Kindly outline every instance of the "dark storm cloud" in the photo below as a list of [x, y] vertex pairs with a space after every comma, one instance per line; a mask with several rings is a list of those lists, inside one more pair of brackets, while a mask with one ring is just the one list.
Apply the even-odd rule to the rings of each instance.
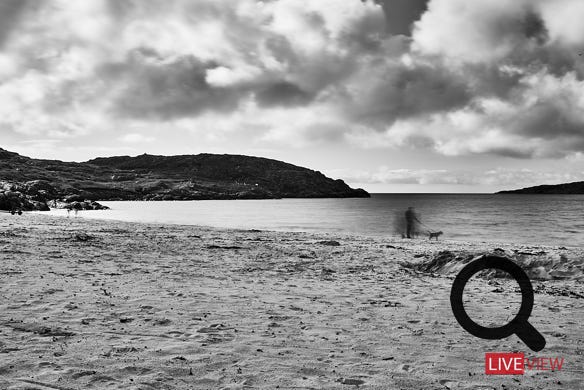
[[561, 101], [562, 97], [554, 101], [543, 101], [536, 104], [521, 112], [516, 116], [515, 123], [511, 123], [513, 129], [519, 134], [535, 137], [547, 140], [552, 140], [561, 137], [565, 137], [584, 136], [584, 123], [583, 118], [575, 113], [571, 113], [566, 109], [571, 105]]
[[368, 87], [361, 95], [355, 96], [348, 103], [347, 109], [353, 111], [355, 116], [361, 121], [383, 128], [389, 126], [398, 119], [409, 118], [462, 107], [469, 103], [473, 96], [469, 86], [461, 76], [451, 72], [444, 67], [440, 66], [421, 65], [410, 67], [398, 63], [383, 67], [369, 80]]
[[500, 66], [496, 64], [469, 64], [460, 69], [461, 74], [460, 78], [465, 81], [477, 96], [490, 97], [497, 97], [503, 99], [508, 99], [515, 89], [520, 83], [522, 79], [522, 75], [518, 73], [509, 72], [502, 70]]
[[30, 5], [30, 0], [2, 0], [0, 3], [0, 49], [3, 46], [15, 27], [20, 21], [21, 18], [26, 10]]
[[545, 24], [540, 15], [533, 11], [534, 10], [530, 10], [524, 15], [523, 20], [520, 20], [520, 24], [526, 37], [535, 39], [539, 44], [543, 44], [549, 39], [549, 35]]
[[556, 45], [546, 44], [531, 48], [519, 48], [507, 58], [507, 62], [527, 72], [532, 72], [544, 69], [556, 77], [561, 77], [567, 74], [574, 73], [580, 80], [584, 80], [584, 57], [580, 55], [580, 51], [576, 49], [572, 50]]
[[216, 68], [217, 64], [212, 62], [205, 63], [192, 56], [184, 56], [171, 60], [167, 60], [154, 50], [142, 48], [134, 51], [129, 55], [126, 62], [109, 64], [105, 65], [100, 71], [102, 77], [112, 83], [117, 85], [121, 92], [114, 99], [115, 110], [118, 115], [139, 118], [164, 119], [195, 116], [207, 110], [228, 111], [235, 109], [238, 104], [241, 92], [235, 89], [213, 87], [206, 81], [206, 73], [208, 69]]
[[295, 85], [295, 84], [283, 81], [275, 83], [262, 90], [258, 91], [256, 95], [256, 98], [259, 104], [266, 107], [277, 106], [290, 106], [303, 105], [308, 103], [315, 97]]
[[487, 148], [481, 153], [483, 154], [500, 156], [501, 157], [507, 157], [517, 159], [528, 159], [533, 158], [536, 151], [532, 148], [522, 149], [515, 148], [517, 147], [513, 145], [510, 145], [506, 147], [493, 147]]
[[420, 19], [421, 15], [426, 11], [429, 0], [377, 0], [377, 2], [381, 4], [386, 18], [388, 32], [393, 35], [403, 35], [410, 36], [412, 31], [412, 26], [416, 21]]
[[227, 86], [217, 86], [208, 82], [208, 72], [222, 66], [214, 61], [204, 62], [193, 56], [186, 56], [170, 59], [165, 57], [152, 48], [139, 48], [130, 53], [124, 62], [106, 64], [99, 71], [100, 77], [115, 85], [120, 91], [113, 100], [114, 110], [119, 116], [162, 120], [197, 116], [206, 111], [229, 112], [236, 110], [242, 99], [255, 97], [258, 104], [264, 107], [291, 107], [309, 104], [317, 92], [305, 91], [295, 84], [287, 81], [264, 79]]

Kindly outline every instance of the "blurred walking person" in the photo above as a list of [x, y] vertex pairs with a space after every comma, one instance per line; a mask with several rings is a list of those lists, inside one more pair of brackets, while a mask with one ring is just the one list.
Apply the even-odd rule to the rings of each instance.
[[417, 226], [416, 225], [417, 223], [421, 223], [417, 216], [415, 212], [414, 207], [408, 207], [408, 208], [405, 213], [406, 227], [406, 237], [408, 238], [412, 238], [412, 235], [416, 234], [417, 230]]

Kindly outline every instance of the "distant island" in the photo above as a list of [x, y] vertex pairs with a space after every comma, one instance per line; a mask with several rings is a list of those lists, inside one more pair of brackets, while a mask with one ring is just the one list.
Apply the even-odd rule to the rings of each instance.
[[80, 163], [29, 158], [0, 148], [0, 210], [47, 210], [51, 207], [86, 209], [103, 208], [95, 201], [102, 200], [188, 200], [243, 199], [312, 198], [331, 198], [370, 197], [364, 189], [353, 189], [341, 180], [335, 180], [327, 177], [320, 172], [271, 159], [238, 155], [199, 154], [195, 155], [162, 156], [145, 154], [134, 157], [124, 156], [95, 159]]
[[511, 190], [496, 192], [499, 194], [584, 194], [584, 180], [579, 182], [575, 182], [553, 185], [542, 185], [530, 187], [525, 188], [516, 190]]

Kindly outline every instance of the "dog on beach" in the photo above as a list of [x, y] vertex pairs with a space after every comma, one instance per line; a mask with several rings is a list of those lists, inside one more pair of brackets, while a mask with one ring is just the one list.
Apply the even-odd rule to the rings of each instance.
[[443, 234], [442, 230], [437, 232], [429, 232], [429, 240], [432, 240], [430, 239], [435, 238], [437, 241], [439, 237], [439, 236]]

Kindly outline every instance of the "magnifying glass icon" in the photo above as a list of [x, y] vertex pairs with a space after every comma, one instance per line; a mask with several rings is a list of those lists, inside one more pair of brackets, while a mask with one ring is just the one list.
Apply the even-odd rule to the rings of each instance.
[[[459, 324], [468, 332], [477, 337], [485, 339], [503, 339], [515, 333], [532, 351], [540, 351], [544, 348], [546, 343], [545, 338], [528, 321], [532, 311], [534, 302], [534, 295], [533, 288], [529, 279], [522, 268], [507, 258], [489, 255], [481, 257], [465, 266], [455, 278], [451, 291], [450, 300], [453, 313]], [[464, 288], [469, 279], [481, 270], [494, 268], [508, 272], [518, 283], [520, 287], [522, 298], [520, 309], [515, 318], [502, 327], [492, 328], [483, 327], [472, 320], [465, 311], [463, 303], [463, 294]]]

